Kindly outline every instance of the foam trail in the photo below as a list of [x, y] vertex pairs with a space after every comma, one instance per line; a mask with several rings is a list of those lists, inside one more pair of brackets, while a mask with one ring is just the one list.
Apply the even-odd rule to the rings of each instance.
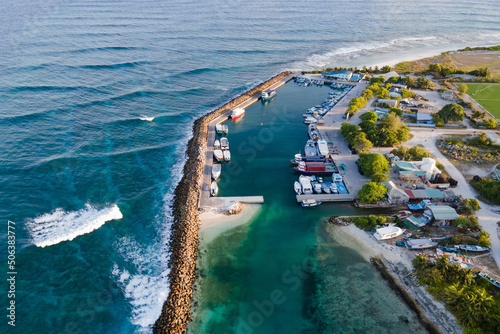
[[145, 115], [141, 115], [140, 120], [144, 121], [148, 121], [152, 122], [153, 121], [155, 117], [150, 117]]
[[76, 211], [67, 212], [60, 208], [57, 209], [51, 213], [48, 213], [30, 220], [26, 223], [27, 228], [35, 245], [39, 247], [44, 247], [54, 245], [64, 241], [72, 240], [81, 235], [89, 233], [99, 228], [108, 221], [121, 219], [124, 217], [116, 204], [100, 210], [89, 204], [86, 204], [84, 209]]

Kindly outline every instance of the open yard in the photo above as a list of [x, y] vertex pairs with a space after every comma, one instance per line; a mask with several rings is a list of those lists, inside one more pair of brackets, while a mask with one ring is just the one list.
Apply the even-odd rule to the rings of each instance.
[[500, 84], [471, 84], [467, 83], [468, 89], [467, 94], [481, 105], [498, 119], [500, 119]]

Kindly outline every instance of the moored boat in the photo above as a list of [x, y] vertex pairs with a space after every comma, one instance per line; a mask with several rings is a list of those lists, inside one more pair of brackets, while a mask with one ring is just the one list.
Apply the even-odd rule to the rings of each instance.
[[223, 154], [222, 150], [218, 149], [215, 149], [214, 152], [214, 158], [218, 161], [222, 161], [223, 159]]
[[316, 193], [321, 194], [322, 192], [322, 187], [321, 183], [318, 182], [318, 181], [315, 181], [311, 182], [311, 184], [313, 188], [313, 189]]
[[227, 135], [228, 133], [228, 126], [226, 125], [222, 125], [222, 133], [223, 135]]
[[313, 192], [311, 181], [310, 177], [301, 175], [299, 178], [299, 182], [301, 186], [303, 195], [304, 194], [312, 194]]
[[396, 226], [387, 226], [389, 227], [385, 227], [377, 229], [376, 230], [375, 234], [374, 232], [374, 237], [378, 240], [385, 240], [394, 238], [403, 234], [403, 230], [400, 228]]
[[327, 140], [322, 140], [322, 139], [317, 141], [317, 145], [319, 153], [323, 156], [327, 156], [329, 153], [328, 145], [326, 141]]
[[315, 156], [318, 154], [317, 149], [313, 140], [309, 140], [306, 142], [305, 149], [305, 153], [306, 157], [309, 156]]
[[223, 133], [223, 129], [222, 124], [216, 124], [216, 133], [220, 135], [224, 134]]
[[215, 197], [216, 196], [218, 195], [218, 190], [219, 192], [218, 186], [216, 181], [213, 181], [211, 184], [210, 192], [211, 196]]
[[233, 110], [230, 117], [234, 120], [244, 115], [245, 111], [245, 109], [241, 108], [237, 108]]
[[451, 252], [455, 253], [460, 251], [459, 250], [457, 247], [448, 247], [442, 246], [437, 248], [440, 250], [446, 252]]
[[308, 134], [310, 139], [316, 141], [322, 139], [321, 135], [318, 130], [315, 124], [310, 124], [308, 127]]
[[335, 166], [330, 163], [320, 162], [306, 162], [302, 161], [295, 167], [294, 168], [295, 171], [303, 174], [310, 175], [327, 175], [332, 173], [336, 171], [336, 170]]
[[221, 164], [213, 164], [212, 171], [212, 177], [215, 181], [216, 180], [220, 177], [221, 173]]
[[274, 90], [269, 89], [262, 92], [261, 97], [262, 101], [267, 101], [271, 99], [276, 95], [276, 91]]
[[322, 189], [324, 193], [330, 194], [331, 192], [331, 182], [325, 182], [320, 185], [322, 185]]
[[484, 252], [490, 250], [490, 248], [480, 247], [482, 246], [470, 245], [459, 245], [455, 247], [457, 247], [461, 250], [465, 251], [476, 252]]
[[330, 189], [331, 187], [331, 192], [334, 194], [338, 194], [339, 190], [338, 192], [338, 188], [336, 184], [332, 182], [331, 186]]
[[220, 149], [220, 142], [217, 138], [214, 142], [213, 147], [214, 145], [214, 149]]
[[438, 244], [437, 242], [433, 242], [431, 239], [427, 238], [422, 238], [418, 239], [410, 239], [406, 241], [406, 247], [409, 249], [424, 249], [436, 247]]
[[301, 184], [297, 181], [295, 181], [294, 184], [294, 190], [298, 196], [299, 195], [302, 193], [302, 189]]
[[229, 143], [227, 138], [226, 137], [222, 137], [220, 140], [220, 148], [223, 150], [229, 149]]
[[231, 160], [231, 155], [229, 150], [224, 150], [223, 153], [223, 157], [225, 162], [230, 162]]
[[301, 202], [302, 207], [311, 207], [316, 206], [321, 204], [321, 202], [319, 202], [313, 199], [306, 199]]

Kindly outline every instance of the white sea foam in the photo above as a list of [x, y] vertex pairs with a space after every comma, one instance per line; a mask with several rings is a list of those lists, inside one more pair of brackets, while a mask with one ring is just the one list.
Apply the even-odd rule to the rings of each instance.
[[141, 115], [140, 120], [144, 121], [148, 121], [152, 122], [153, 121], [155, 117], [150, 117], [145, 115]]
[[105, 208], [99, 209], [87, 203], [84, 209], [68, 212], [60, 208], [57, 209], [51, 213], [48, 213], [27, 221], [26, 225], [31, 237], [33, 243], [39, 247], [44, 247], [54, 245], [64, 241], [72, 240], [81, 235], [89, 233], [99, 228], [108, 221], [121, 219], [123, 216], [116, 204]]

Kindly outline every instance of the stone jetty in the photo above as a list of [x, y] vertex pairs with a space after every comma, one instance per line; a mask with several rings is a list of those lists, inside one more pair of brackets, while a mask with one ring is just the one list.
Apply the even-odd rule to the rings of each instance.
[[153, 328], [153, 333], [186, 333], [191, 314], [190, 310], [193, 291], [193, 284], [195, 280], [195, 271], [198, 246], [198, 234], [200, 223], [198, 212], [198, 201], [202, 183], [203, 170], [205, 163], [205, 154], [207, 147], [209, 125], [212, 120], [229, 113], [236, 107], [248, 100], [260, 96], [261, 92], [279, 81], [285, 81], [291, 79], [291, 72], [282, 72], [195, 121], [193, 127], [193, 136], [189, 142], [186, 153], [187, 161], [183, 170], [183, 177], [175, 191], [175, 198], [173, 208], [174, 221], [172, 234], [170, 242], [170, 247], [172, 254], [170, 261], [171, 271], [169, 276], [170, 284], [170, 293], [163, 306], [161, 314]]

